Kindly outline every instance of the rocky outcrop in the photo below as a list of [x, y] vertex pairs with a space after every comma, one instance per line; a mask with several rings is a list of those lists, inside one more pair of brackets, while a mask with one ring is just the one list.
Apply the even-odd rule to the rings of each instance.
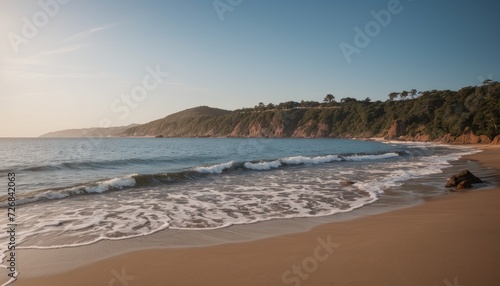
[[500, 135], [497, 135], [492, 141], [488, 136], [484, 135], [475, 135], [473, 131], [468, 128], [466, 128], [462, 134], [458, 136], [454, 136], [450, 134], [447, 134], [439, 138], [433, 138], [425, 132], [425, 126], [420, 126], [416, 131], [416, 135], [412, 136], [407, 135], [407, 125], [403, 121], [398, 119], [391, 125], [383, 139], [390, 140], [410, 141], [427, 142], [439, 142], [447, 144], [500, 144]]
[[400, 137], [407, 135], [406, 134], [406, 126], [402, 120], [398, 119], [393, 124], [389, 129], [386, 136], [385, 135], [385, 139], [405, 139]]
[[331, 137], [329, 124], [323, 123], [319, 123], [312, 120], [311, 120], [302, 125], [297, 127], [293, 132], [292, 137], [307, 138], [318, 138]]
[[491, 144], [494, 145], [500, 145], [500, 135], [498, 135], [492, 140]]
[[492, 142], [492, 140], [491, 139], [484, 135], [477, 136], [471, 131], [458, 136], [453, 136], [450, 134], [444, 136], [441, 140], [442, 143], [453, 144], [488, 144]]
[[472, 184], [479, 183], [483, 183], [483, 181], [479, 178], [474, 175], [469, 171], [465, 170], [461, 172], [450, 177], [447, 182], [445, 186], [446, 187], [456, 187], [456, 189], [471, 188]]
[[413, 139], [414, 141], [423, 142], [428, 142], [432, 141], [430, 135], [421, 133], [419, 134], [417, 134]]
[[456, 186], [457, 191], [458, 190], [468, 188], [472, 188], [472, 183], [470, 181], [466, 180], [462, 181]]

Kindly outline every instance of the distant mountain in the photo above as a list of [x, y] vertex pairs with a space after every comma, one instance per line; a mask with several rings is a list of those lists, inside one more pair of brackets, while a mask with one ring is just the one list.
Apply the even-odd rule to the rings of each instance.
[[57, 137], [61, 138], [82, 137], [109, 137], [116, 136], [120, 134], [129, 128], [133, 127], [139, 124], [130, 124], [132, 125], [118, 127], [100, 128], [71, 129], [56, 131], [47, 133], [38, 137]]
[[260, 104], [254, 108], [247, 108], [231, 111], [203, 106], [190, 109], [173, 114], [161, 119], [127, 129], [119, 136], [195, 137], [324, 137], [357, 138], [383, 137], [396, 140], [437, 141], [448, 143], [500, 143], [500, 82], [490, 82], [481, 86], [465, 87], [458, 91], [446, 90], [442, 91], [432, 90], [418, 93], [416, 90], [390, 93], [388, 101], [379, 101], [373, 102], [368, 98], [362, 101], [352, 98], [344, 98], [339, 102], [326, 98], [324, 103], [309, 101], [295, 102], [291, 101], [278, 104]]
[[169, 115], [164, 118], [152, 121], [148, 123], [129, 128], [120, 134], [122, 136], [157, 136], [161, 135], [165, 137], [184, 137], [207, 136], [211, 132], [207, 132], [204, 128], [200, 129], [201, 126], [207, 126], [203, 123], [205, 122], [231, 113], [231, 111], [205, 106], [201, 106], [182, 111]]

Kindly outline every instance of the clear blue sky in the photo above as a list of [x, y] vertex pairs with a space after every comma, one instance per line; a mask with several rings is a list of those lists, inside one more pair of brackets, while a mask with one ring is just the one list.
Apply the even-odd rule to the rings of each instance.
[[[388, 5], [396, 5], [398, 1], [322, 0], [305, 1], [291, 0], [220, 0], [218, 8], [227, 5], [233, 10], [217, 13], [213, 1], [190, 0], [162, 1], [74, 0], [64, 4], [50, 0], [43, 0], [53, 15], [43, 19], [44, 9], [34, 0], [2, 0], [0, 4], [0, 137], [31, 136], [62, 129], [93, 127], [106, 123], [115, 126], [147, 122], [190, 107], [205, 105], [228, 109], [253, 106], [259, 103], [308, 100], [321, 101], [328, 92], [337, 97], [354, 97], [359, 99], [386, 100], [389, 92], [405, 90], [458, 89], [464, 86], [479, 85], [482, 78], [500, 79], [499, 3], [495, 1], [437, 0], [402, 0], [388, 23], [371, 32], [370, 42], [347, 60], [339, 45], [344, 42], [355, 47], [355, 26], [363, 30], [374, 18], [370, 11], [388, 10]], [[148, 75], [147, 67], [169, 73], [157, 86], [153, 78], [148, 78], [149, 88], [145, 97], [141, 94], [128, 105], [120, 97], [143, 88], [142, 80]], [[23, 16], [39, 30], [35, 33], [27, 33]]]

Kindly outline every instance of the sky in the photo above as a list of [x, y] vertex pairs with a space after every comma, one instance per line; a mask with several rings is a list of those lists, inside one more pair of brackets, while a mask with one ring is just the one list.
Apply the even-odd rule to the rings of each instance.
[[263, 104], [307, 100], [321, 101], [330, 92], [337, 100], [346, 97], [386, 101], [389, 92], [416, 89], [420, 91], [439, 89], [457, 90], [465, 86], [480, 85], [483, 79], [500, 79], [499, 1], [441, 0], [267, 0], [146, 0], [142, 1], [122, 0], [0, 0], [0, 137], [33, 137], [61, 129], [118, 126], [148, 122], [187, 108], [204, 105], [231, 110]]

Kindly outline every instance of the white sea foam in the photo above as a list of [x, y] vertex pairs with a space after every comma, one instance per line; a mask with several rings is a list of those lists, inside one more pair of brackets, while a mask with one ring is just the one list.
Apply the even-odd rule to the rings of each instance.
[[329, 155], [325, 156], [319, 156], [313, 157], [301, 156], [297, 156], [285, 158], [279, 160], [283, 163], [289, 164], [289, 165], [310, 164], [316, 164], [327, 163], [335, 161], [341, 161], [341, 160], [338, 155]]
[[47, 200], [57, 200], [67, 198], [71, 196], [80, 195], [86, 193], [102, 193], [107, 191], [111, 189], [122, 189], [128, 187], [132, 187], [136, 185], [136, 180], [132, 177], [137, 174], [133, 174], [128, 176], [118, 178], [114, 178], [109, 180], [98, 182], [94, 185], [84, 186], [86, 185], [70, 187], [64, 189], [44, 190], [29, 196], [18, 198], [17, 203], [19, 205], [27, 204], [33, 202]]
[[230, 168], [233, 166], [234, 162], [233, 161], [225, 163], [209, 166], [203, 167], [196, 167], [195, 170], [196, 171], [200, 173], [220, 174], [225, 170]]
[[122, 189], [126, 187], [131, 187], [135, 186], [136, 182], [135, 179], [129, 176], [130, 177], [118, 178], [114, 178], [106, 181], [100, 182], [95, 186], [85, 187], [85, 191], [89, 193], [101, 193], [107, 191], [111, 188]]
[[[449, 162], [475, 150], [458, 150], [447, 154], [432, 154], [421, 157], [411, 157], [394, 160], [382, 160], [397, 157], [397, 152], [377, 155], [357, 155], [340, 157], [336, 155], [309, 157], [303, 156], [291, 157], [269, 162], [245, 163], [243, 167], [254, 170], [275, 170], [267, 172], [246, 172], [244, 176], [227, 173], [210, 180], [189, 180], [181, 184], [162, 185], [126, 191], [102, 193], [96, 196], [86, 196], [84, 200], [56, 200], [41, 204], [26, 204], [15, 220], [24, 227], [19, 230], [18, 241], [19, 248], [50, 248], [83, 245], [106, 239], [112, 240], [147, 235], [165, 229], [211, 229], [276, 219], [323, 216], [350, 211], [374, 202], [389, 189], [397, 192], [402, 184], [409, 180], [440, 172], [450, 166]], [[124, 188], [137, 184], [131, 176], [99, 182], [93, 191], [99, 193], [111, 188]], [[225, 170], [234, 166], [233, 162], [195, 168], [200, 173], [220, 174]], [[318, 164], [343, 160], [351, 161], [320, 166], [295, 168], [280, 168], [284, 164]], [[370, 165], [357, 163], [361, 160], [380, 160]], [[7, 240], [7, 233], [0, 233], [0, 240]], [[353, 181], [353, 185], [344, 185], [345, 181]], [[4, 218], [0, 218], [0, 223], [6, 223]]]
[[[31, 196], [24, 197], [18, 199], [18, 204], [26, 204], [32, 202], [43, 200], [52, 200], [68, 198], [70, 196], [93, 193], [103, 193], [113, 189], [122, 189], [136, 186], [137, 182], [134, 178], [137, 174], [133, 174], [123, 177], [115, 178], [99, 182], [85, 186], [85, 185], [70, 187], [65, 189], [49, 190], [42, 191]], [[343, 160], [350, 161], [358, 161], [384, 159], [390, 158], [398, 156], [395, 152], [375, 155], [353, 155], [341, 157], [337, 155], [315, 156], [316, 157], [301, 156], [289, 157], [267, 162], [261, 162], [257, 163], [247, 162], [242, 165], [247, 169], [254, 170], [269, 170], [281, 167], [284, 164], [292, 165], [311, 164], [320, 164]], [[216, 174], [221, 174], [225, 170], [232, 167], [236, 164], [233, 161], [209, 166], [200, 166], [193, 169], [199, 173]]]
[[372, 160], [385, 159], [397, 157], [400, 155], [396, 153], [384, 153], [386, 154], [367, 155], [353, 155], [344, 157], [345, 160], [350, 161], [359, 161]]
[[262, 162], [256, 163], [246, 162], [244, 165], [245, 168], [253, 170], [269, 170], [273, 168], [277, 168], [281, 166], [281, 162], [278, 160], [274, 160], [276, 161], [266, 162]]
[[66, 198], [70, 196], [68, 193], [58, 192], [54, 192], [52, 193], [47, 193], [44, 197], [47, 199], [52, 200], [57, 199], [61, 199]]

